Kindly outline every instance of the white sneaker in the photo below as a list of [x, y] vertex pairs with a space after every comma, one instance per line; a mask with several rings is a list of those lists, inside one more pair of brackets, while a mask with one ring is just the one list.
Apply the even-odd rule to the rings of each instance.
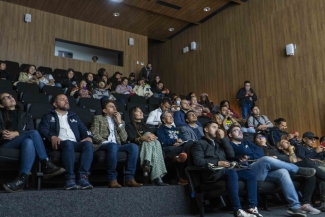
[[255, 215], [253, 214], [248, 213], [241, 209], [239, 209], [235, 215], [235, 217], [255, 217]]
[[313, 207], [309, 204], [304, 204], [306, 205], [301, 206], [301, 210], [305, 213], [310, 214], [317, 214], [321, 213], [321, 211]]
[[256, 207], [252, 208], [251, 208], [247, 210], [247, 212], [254, 215], [258, 217], [264, 217], [258, 212], [258, 208]]

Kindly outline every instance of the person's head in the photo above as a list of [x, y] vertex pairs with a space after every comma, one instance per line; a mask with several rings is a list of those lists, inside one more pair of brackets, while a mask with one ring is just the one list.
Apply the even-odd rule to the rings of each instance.
[[106, 76], [107, 76], [107, 72], [105, 68], [100, 68], [98, 71], [98, 76], [101, 77], [105, 75]]
[[167, 98], [163, 98], [162, 100], [161, 98], [160, 104], [160, 108], [163, 112], [165, 111], [169, 111], [171, 106], [171, 101]]
[[36, 66], [34, 65], [30, 65], [28, 68], [27, 74], [28, 73], [29, 75], [33, 75], [36, 71]]
[[251, 84], [249, 83], [251, 82], [247, 80], [247, 81], [244, 82], [244, 86], [246, 90], [250, 90]]
[[253, 116], [259, 116], [260, 115], [260, 111], [258, 106], [256, 105], [255, 105], [250, 108], [252, 109], [250, 109]]
[[283, 118], [277, 118], [279, 119], [275, 119], [274, 122], [276, 127], [283, 131], [287, 129], [287, 121]]
[[6, 62], [2, 61], [0, 61], [0, 70], [6, 70]]
[[144, 118], [143, 112], [142, 112], [141, 108], [136, 106], [137, 107], [132, 107], [129, 112], [130, 120], [135, 120], [133, 121], [139, 122], [143, 120]]
[[220, 114], [224, 116], [228, 115], [229, 111], [229, 109], [226, 105], [222, 105], [224, 106], [219, 107]]
[[264, 132], [260, 131], [258, 131], [254, 136], [254, 140], [256, 145], [260, 146], [264, 146], [267, 142], [266, 135]]
[[123, 73], [121, 73], [117, 71], [118, 72], [115, 72], [113, 76], [117, 79], [120, 79], [122, 74]]
[[100, 80], [98, 83], [98, 85], [100, 89], [104, 89], [106, 85], [106, 84], [105, 80]]
[[79, 83], [79, 88], [84, 89], [87, 87], [87, 83], [86, 80], [82, 79]]
[[325, 140], [325, 136], [322, 136], [320, 139], [320, 143], [324, 142]]
[[106, 116], [113, 117], [114, 115], [117, 111], [115, 104], [116, 103], [112, 100], [108, 100], [103, 102], [102, 103], [102, 112], [103, 116]]
[[319, 137], [315, 136], [314, 133], [310, 132], [305, 132], [302, 136], [302, 140], [303, 144], [307, 146], [312, 148], [313, 146], [314, 148], [315, 141], [319, 139]]
[[36, 77], [39, 79], [43, 77], [43, 73], [41, 71], [37, 70], [36, 73]]
[[128, 78], [127, 77], [123, 77], [121, 81], [121, 83], [123, 86], [127, 86], [128, 84]]
[[190, 124], [196, 123], [198, 119], [196, 113], [193, 111], [188, 111], [185, 115], [185, 121]]
[[187, 99], [183, 99], [182, 101], [181, 99], [181, 109], [185, 111], [187, 111], [191, 108], [190, 107], [189, 103]]
[[220, 107], [224, 106], [225, 105], [229, 108], [230, 108], [230, 104], [228, 100], [224, 100], [220, 102]]
[[156, 76], [155, 80], [157, 84], [159, 81], [161, 81], [160, 77], [158, 76]]
[[209, 101], [208, 96], [208, 94], [206, 93], [202, 93], [200, 96], [200, 101], [202, 102]]
[[2, 93], [0, 96], [0, 108], [7, 110], [15, 110], [16, 105], [16, 101], [13, 96], [8, 93]]
[[227, 131], [227, 134], [231, 141], [237, 142], [241, 142], [243, 139], [243, 134], [240, 127], [236, 125], [231, 125]]
[[162, 82], [158, 82], [157, 85], [157, 89], [162, 90], [163, 88], [163, 83]]
[[152, 66], [151, 62], [150, 64], [149, 62], [147, 65], [148, 68], [151, 68]]
[[130, 73], [129, 78], [130, 80], [134, 80], [135, 78], [135, 73], [131, 72], [133, 73]]
[[144, 85], [145, 81], [145, 79], [144, 78], [140, 78], [138, 81], [138, 83], [140, 86]]
[[106, 83], [107, 83], [108, 77], [105, 75], [101, 76], [101, 79], [99, 80], [104, 80], [105, 82]]
[[172, 113], [169, 111], [165, 111], [161, 114], [160, 118], [161, 122], [165, 124], [165, 125], [169, 125], [173, 124], [174, 121]]
[[88, 73], [87, 76], [87, 80], [92, 82], [94, 77], [93, 78], [93, 74], [92, 73]]
[[97, 56], [93, 56], [92, 58], [93, 62], [97, 62], [98, 61], [98, 57]]
[[190, 102], [191, 105], [196, 105], [197, 103], [197, 97], [196, 96], [192, 96]]
[[190, 92], [186, 97], [187, 100], [191, 100], [191, 96], [192, 97], [197, 95], [193, 92]]
[[174, 102], [179, 106], [181, 103], [181, 98], [178, 96], [177, 96], [174, 98]]
[[67, 77], [70, 79], [72, 79], [74, 76], [74, 70], [71, 68], [69, 68], [66, 73], [67, 73]]
[[280, 141], [276, 142], [276, 146], [279, 150], [284, 151], [288, 150], [291, 145], [289, 141], [285, 139], [281, 139]]
[[217, 138], [218, 133], [217, 132], [219, 128], [217, 122], [215, 121], [209, 120], [211, 121], [208, 121], [203, 124], [203, 128], [204, 132], [206, 138], [213, 139], [213, 140]]
[[54, 106], [55, 110], [60, 111], [66, 111], [70, 109], [68, 108], [70, 108], [68, 99], [64, 94], [60, 94], [55, 96], [52, 98], [52, 105]]

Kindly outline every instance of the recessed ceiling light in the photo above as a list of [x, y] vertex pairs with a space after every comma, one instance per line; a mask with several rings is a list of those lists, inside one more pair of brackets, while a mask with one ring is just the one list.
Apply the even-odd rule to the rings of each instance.
[[210, 7], [205, 7], [203, 10], [206, 12], [210, 11], [211, 10]]
[[113, 13], [113, 16], [117, 17], [121, 15], [118, 13]]
[[112, 0], [111, 1], [120, 3], [124, 0]]
[[170, 28], [167, 30], [171, 31], [174, 31], [174, 28]]

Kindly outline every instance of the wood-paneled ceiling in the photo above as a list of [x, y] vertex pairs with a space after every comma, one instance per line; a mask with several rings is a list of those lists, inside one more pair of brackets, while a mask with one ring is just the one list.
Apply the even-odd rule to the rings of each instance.
[[[114, 0], [1, 0], [8, 2], [60, 15], [71, 18], [101, 25], [134, 33], [147, 36], [151, 39], [165, 41], [172, 36], [186, 27], [190, 24], [197, 24], [233, 3], [240, 4], [247, 0], [124, 0], [120, 3], [114, 2]], [[204, 7], [209, 7], [210, 11], [204, 11]], [[118, 17], [113, 16], [114, 13], [120, 13]], [[174, 31], [169, 31], [169, 28], [174, 28]]]

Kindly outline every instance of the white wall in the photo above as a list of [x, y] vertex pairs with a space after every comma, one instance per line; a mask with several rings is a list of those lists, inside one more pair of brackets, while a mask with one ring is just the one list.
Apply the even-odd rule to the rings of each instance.
[[55, 51], [54, 55], [58, 57], [58, 51], [63, 51], [72, 52], [73, 54], [73, 59], [88, 61], [92, 62], [92, 57], [97, 55], [98, 59], [97, 63], [107, 64], [118, 65], [118, 54], [111, 51], [98, 50], [94, 48], [85, 47], [78, 45], [71, 44], [63, 42], [56, 41], [55, 46]]

